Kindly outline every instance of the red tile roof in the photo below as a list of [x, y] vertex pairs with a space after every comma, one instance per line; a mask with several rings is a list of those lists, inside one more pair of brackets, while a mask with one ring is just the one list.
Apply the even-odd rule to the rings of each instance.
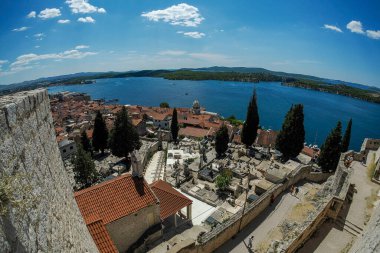
[[98, 215], [93, 215], [90, 220], [92, 221], [87, 226], [90, 233], [97, 247], [101, 253], [117, 253], [118, 251], [105, 227], [104, 223], [103, 222]]
[[169, 184], [161, 180], [152, 183], [150, 186], [158, 198], [160, 202], [160, 216], [162, 220], [163, 220], [179, 211], [183, 208], [191, 204], [192, 204], [192, 200], [191, 200], [176, 190]]
[[313, 148], [306, 146], [305, 145], [301, 152], [302, 153], [308, 156], [313, 158], [315, 155], [319, 155], [319, 150], [314, 150]]
[[271, 130], [266, 130], [258, 129], [258, 133], [256, 141], [256, 144], [261, 146], [268, 147], [271, 145], [273, 147], [275, 146], [276, 140], [278, 133], [278, 132]]
[[132, 119], [132, 125], [134, 126], [138, 126], [142, 121], [142, 119]]
[[74, 195], [81, 213], [88, 225], [88, 219], [93, 215], [98, 215], [106, 225], [107, 224], [116, 220], [134, 213], [143, 208], [156, 204], [158, 200], [144, 179], [133, 177], [129, 174], [125, 174], [116, 178], [74, 193]]
[[193, 127], [187, 127], [183, 128], [180, 128], [179, 133], [180, 136], [197, 137], [199, 138], [210, 135], [212, 131], [208, 130], [210, 129], [205, 129]]

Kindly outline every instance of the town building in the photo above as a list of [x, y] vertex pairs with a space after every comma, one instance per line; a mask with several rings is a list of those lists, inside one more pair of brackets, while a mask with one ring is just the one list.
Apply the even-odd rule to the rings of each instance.
[[[143, 178], [134, 177], [130, 174], [125, 174], [116, 178], [85, 189], [77, 192], [74, 195], [81, 213], [90, 232], [100, 252], [107, 252], [107, 249], [114, 249], [114, 246], [120, 252], [125, 252], [132, 247], [136, 248], [140, 246], [141, 242], [150, 242], [155, 240], [162, 235], [161, 224], [159, 200]], [[104, 243], [106, 242], [107, 248], [105, 248]], [[101, 232], [100, 236], [97, 231]], [[94, 229], [98, 226], [98, 230]]]
[[63, 160], [69, 159], [72, 156], [76, 154], [77, 150], [77, 149], [75, 141], [71, 140], [64, 139], [58, 143], [59, 149]]

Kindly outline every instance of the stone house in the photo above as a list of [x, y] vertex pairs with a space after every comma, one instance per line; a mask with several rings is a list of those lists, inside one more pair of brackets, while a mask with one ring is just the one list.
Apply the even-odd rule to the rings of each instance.
[[140, 135], [138, 136], [143, 136], [147, 134], [146, 125], [146, 121], [143, 119], [136, 119], [132, 118], [132, 125], [136, 128], [137, 132]]
[[[125, 252], [131, 248], [135, 249], [157, 239], [162, 236], [159, 201], [147, 183], [143, 178], [129, 174], [124, 175], [77, 192], [74, 195], [81, 213], [90, 232], [100, 252]], [[100, 236], [98, 231], [102, 231]]]
[[380, 139], [365, 138], [363, 142], [361, 147], [360, 152], [366, 158], [368, 154], [371, 151], [377, 152], [376, 151], [380, 146]]
[[64, 139], [58, 143], [59, 149], [63, 160], [69, 159], [72, 156], [76, 154], [77, 149], [75, 141], [71, 140]]

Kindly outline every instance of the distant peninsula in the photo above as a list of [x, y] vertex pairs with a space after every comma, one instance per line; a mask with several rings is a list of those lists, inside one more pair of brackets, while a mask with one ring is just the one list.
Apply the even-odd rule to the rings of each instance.
[[246, 68], [236, 67], [232, 68], [226, 67], [211, 67], [209, 68], [171, 70], [148, 70], [121, 72], [85, 73], [81, 73], [69, 75], [46, 78], [0, 87], [0, 95], [12, 93], [18, 91], [43, 87], [64, 85], [87, 84], [91, 85], [95, 79], [116, 78], [139, 77], [150, 77], [163, 78], [171, 80], [215, 80], [224, 81], [247, 82], [255, 83], [262, 82], [280, 82], [282, 85], [331, 93], [350, 97], [374, 103], [380, 103], [380, 89], [363, 85], [334, 80], [325, 79], [313, 76], [272, 71], [261, 68]]

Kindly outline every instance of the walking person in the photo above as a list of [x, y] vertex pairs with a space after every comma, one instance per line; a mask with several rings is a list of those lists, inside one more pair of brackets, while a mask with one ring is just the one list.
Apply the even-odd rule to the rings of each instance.
[[295, 189], [295, 195], [296, 197], [299, 191], [299, 188], [297, 186]]
[[254, 236], [251, 236], [249, 239], [248, 244], [248, 248], [251, 249], [252, 247], [253, 240]]
[[291, 194], [293, 197], [294, 192], [295, 188], [294, 190], [294, 185], [292, 185], [290, 189]]

